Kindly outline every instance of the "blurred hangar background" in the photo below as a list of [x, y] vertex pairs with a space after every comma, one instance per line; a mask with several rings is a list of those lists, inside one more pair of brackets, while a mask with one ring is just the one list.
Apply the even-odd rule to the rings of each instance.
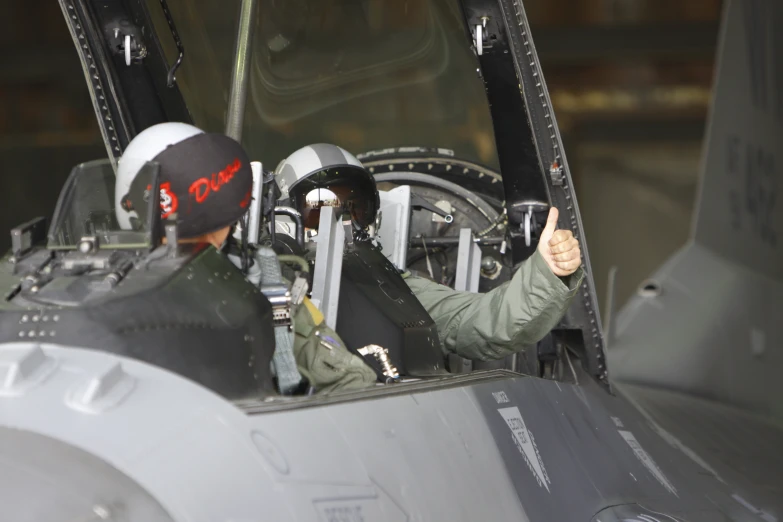
[[[610, 266], [618, 266], [616, 305], [621, 306], [644, 279], [687, 239], [694, 202], [710, 96], [722, 1], [716, 0], [524, 0], [563, 137], [584, 221], [597, 287], [603, 301]], [[0, 41], [6, 51], [0, 55], [0, 166], [3, 178], [0, 211], [0, 246], [5, 251], [10, 245], [7, 230], [38, 215], [51, 216], [60, 189], [74, 164], [106, 156], [76, 52], [56, 0], [4, 1], [4, 16], [0, 18]], [[365, 136], [383, 137], [384, 128], [371, 118], [363, 125], [360, 116], [352, 126], [336, 125], [325, 131], [332, 141], [358, 154], [372, 148], [377, 139], [365, 140]], [[487, 135], [480, 108], [474, 114], [468, 106], [465, 124], [454, 130], [459, 139], [474, 143], [478, 160], [492, 167], [496, 162], [491, 136]], [[183, 63], [181, 75], [193, 74], [193, 53]], [[215, 9], [233, 9], [234, 1], [213, 1]], [[280, 158], [257, 158], [273, 166]], [[178, 0], [168, 0], [176, 17]], [[389, 146], [426, 145], [422, 143], [393, 143]], [[233, 47], [233, 34], [226, 34], [226, 42]], [[407, 4], [428, 0], [398, 0]], [[381, 5], [383, 0], [364, 0]]]

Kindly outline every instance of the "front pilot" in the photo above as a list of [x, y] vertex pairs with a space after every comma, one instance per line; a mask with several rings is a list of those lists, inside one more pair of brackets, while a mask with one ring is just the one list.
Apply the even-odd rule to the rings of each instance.
[[[501, 359], [541, 340], [562, 318], [575, 295], [584, 277], [579, 244], [570, 230], [556, 230], [558, 211], [553, 206], [535, 253], [519, 265], [511, 280], [484, 294], [461, 292], [406, 272], [403, 276], [409, 287], [435, 322], [442, 349], [466, 358], [483, 361]], [[321, 205], [341, 206], [351, 218], [357, 241], [368, 239], [368, 226], [374, 223], [379, 208], [379, 196], [373, 177], [354, 156], [338, 146], [327, 144], [317, 144], [301, 148], [279, 164], [275, 174], [281, 193], [280, 203], [295, 208], [303, 215], [305, 228], [318, 228]]]

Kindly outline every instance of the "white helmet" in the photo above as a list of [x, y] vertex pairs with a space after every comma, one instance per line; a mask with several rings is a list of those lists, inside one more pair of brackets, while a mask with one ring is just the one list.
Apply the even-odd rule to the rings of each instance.
[[281, 192], [280, 200], [282, 204], [293, 207], [302, 214], [304, 227], [316, 229], [319, 225], [321, 206], [337, 206], [348, 212], [358, 228], [363, 229], [375, 222], [379, 206], [379, 197], [374, 178], [363, 166], [357, 158], [339, 146], [321, 143], [306, 146], [294, 152], [279, 164], [275, 173], [276, 181]]
[[151, 161], [168, 147], [195, 135], [205, 133], [201, 129], [188, 124], [176, 122], [168, 122], [151, 126], [140, 133], [130, 142], [119, 161], [118, 166], [115, 187], [115, 210], [119, 225], [122, 229], [131, 230], [131, 217], [136, 212], [123, 209], [122, 200], [128, 193], [135, 177], [145, 163]]

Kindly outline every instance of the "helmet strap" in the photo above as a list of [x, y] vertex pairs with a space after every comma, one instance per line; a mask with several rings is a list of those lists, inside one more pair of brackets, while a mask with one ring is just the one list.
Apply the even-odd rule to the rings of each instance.
[[226, 238], [218, 250], [223, 253], [237, 255], [238, 249], [238, 256], [241, 262], [239, 267], [243, 274], [247, 275], [251, 264], [250, 253], [250, 249], [248, 244], [247, 217], [243, 216], [240, 220], [242, 221], [242, 226], [240, 232], [240, 238], [238, 241], [234, 234], [239, 221], [232, 226], [230, 231]]
[[242, 217], [243, 224], [241, 231], [241, 270], [246, 276], [250, 265], [248, 237], [249, 239], [248, 223], [249, 221], [247, 213]]

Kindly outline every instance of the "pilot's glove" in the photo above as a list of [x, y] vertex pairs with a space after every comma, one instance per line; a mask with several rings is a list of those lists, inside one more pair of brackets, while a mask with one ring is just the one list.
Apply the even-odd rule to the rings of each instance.
[[560, 277], [567, 277], [574, 273], [581, 265], [581, 253], [578, 241], [570, 230], [556, 229], [559, 210], [555, 207], [551, 207], [546, 225], [542, 232], [538, 245], [538, 251], [554, 274]]
[[377, 374], [361, 358], [350, 352], [336, 333], [326, 325], [322, 314], [306, 297], [303, 304], [297, 307], [294, 323], [295, 327], [294, 353], [299, 371], [319, 393], [356, 390], [374, 386], [377, 380]]

